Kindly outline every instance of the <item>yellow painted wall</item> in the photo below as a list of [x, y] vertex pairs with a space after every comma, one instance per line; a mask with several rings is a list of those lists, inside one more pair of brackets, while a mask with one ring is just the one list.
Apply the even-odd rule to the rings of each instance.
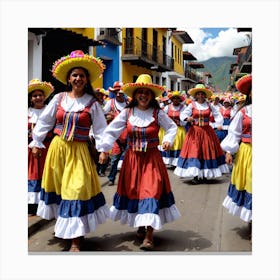
[[134, 65], [131, 65], [127, 64], [124, 68], [123, 66], [122, 76], [122, 80], [124, 83], [133, 82], [133, 76], [138, 76], [142, 74], [147, 74], [152, 75], [153, 71], [145, 68]]
[[[145, 68], [134, 65], [130, 65], [130, 64], [126, 62], [126, 63], [122, 62], [122, 80], [124, 83], [133, 82], [133, 76], [138, 76], [141, 74], [146, 74], [153, 75], [154, 71], [150, 69]], [[162, 51], [162, 36], [165, 35], [166, 37], [166, 29], [162, 29], [156, 28], [158, 32], [158, 45], [160, 50]], [[153, 28], [148, 28], [147, 33], [147, 43], [151, 45], [152, 45], [153, 41]], [[134, 38], [139, 37], [137, 38], [142, 38], [142, 28], [134, 28], [133, 32], [133, 36]], [[123, 40], [126, 36], [125, 28], [123, 28], [122, 36]]]
[[[171, 37], [171, 39], [173, 43], [173, 52], [172, 57], [174, 60], [174, 71], [182, 75], [184, 75], [183, 58], [182, 44], [175, 38], [173, 37]], [[179, 53], [178, 55], [178, 51], [179, 49]]]

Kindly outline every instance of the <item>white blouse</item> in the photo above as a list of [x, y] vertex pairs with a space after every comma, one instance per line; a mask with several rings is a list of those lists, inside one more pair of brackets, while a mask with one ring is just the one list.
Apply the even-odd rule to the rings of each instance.
[[37, 123], [39, 117], [42, 113], [44, 110], [46, 106], [42, 107], [44, 108], [38, 109], [31, 107], [28, 108], [28, 122], [31, 123], [36, 124], [36, 121]]
[[[114, 102], [115, 100], [115, 105], [117, 109], [117, 110], [122, 111], [125, 107], [128, 104], [124, 101], [125, 102], [118, 102], [115, 98]], [[103, 108], [105, 114], [107, 114], [111, 109], [111, 100], [112, 99], [108, 100]]]
[[[139, 127], [146, 127], [154, 121], [153, 112], [154, 108], [150, 108], [144, 111], [134, 107], [132, 114], [128, 118], [128, 110], [122, 110], [118, 116], [110, 123], [104, 131], [103, 135], [103, 139], [102, 143], [99, 148], [99, 151], [109, 151], [112, 147], [114, 143], [118, 138], [126, 127], [128, 119], [132, 125]], [[160, 126], [165, 130], [165, 134], [161, 143], [168, 142], [172, 145], [176, 136], [177, 130], [177, 126], [174, 121], [170, 118], [168, 116], [164, 111], [160, 109], [158, 113], [158, 121]]]
[[[172, 103], [171, 107], [172, 106], [174, 111], [179, 111], [181, 112], [186, 109], [187, 106], [185, 104], [181, 104], [177, 106], [174, 106]], [[169, 107], [169, 105], [166, 106], [162, 109], [167, 113], [168, 113]], [[184, 121], [180, 120], [180, 124], [181, 126], [185, 126], [187, 122], [183, 120]]]
[[[242, 126], [243, 120], [243, 114], [239, 110], [235, 115], [230, 124], [228, 128], [228, 134], [221, 143], [221, 148], [222, 146], [223, 151], [228, 152], [232, 154], [236, 153], [238, 150], [241, 138], [243, 125]], [[252, 115], [252, 105], [250, 104], [245, 107], [245, 114], [248, 115], [251, 119]]]
[[[37, 147], [41, 148], [45, 148], [43, 142], [48, 132], [52, 130], [56, 122], [56, 115], [59, 99], [60, 94], [65, 94], [65, 96], [61, 103], [62, 108], [66, 111], [71, 112], [77, 112], [85, 109], [86, 105], [88, 104], [92, 97], [91, 95], [85, 94], [81, 97], [77, 98], [73, 98], [69, 97], [67, 92], [55, 95], [46, 107], [40, 116], [36, 125], [33, 131], [33, 141], [29, 145], [30, 148]], [[98, 102], [94, 102], [91, 107], [89, 111], [91, 115], [93, 133], [95, 134], [96, 146], [101, 140], [101, 136], [104, 130], [107, 125], [103, 110]]]
[[[211, 110], [216, 124], [218, 125], [216, 126], [222, 126], [224, 119], [223, 121], [223, 117], [218, 108], [212, 105], [211, 103], [205, 102], [201, 104], [196, 101], [194, 101], [197, 109], [200, 110], [206, 110], [210, 107]], [[193, 116], [192, 115], [193, 104], [191, 102], [180, 114], [180, 118], [182, 121], [189, 117]]]

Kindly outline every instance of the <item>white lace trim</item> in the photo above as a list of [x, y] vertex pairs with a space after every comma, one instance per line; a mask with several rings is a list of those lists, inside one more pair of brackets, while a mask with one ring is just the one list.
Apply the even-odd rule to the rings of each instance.
[[28, 192], [28, 204], [38, 204], [40, 200], [40, 192]]
[[118, 221], [119, 219], [122, 224], [128, 224], [128, 226], [132, 227], [147, 226], [151, 226], [155, 229], [157, 230], [161, 229], [163, 224], [171, 222], [179, 218], [181, 215], [179, 211], [176, 206], [177, 205], [172, 205], [171, 207], [162, 209], [159, 211], [159, 215], [151, 213], [142, 214], [134, 213], [128, 213], [127, 210], [119, 210], [114, 207], [116, 206], [112, 206], [110, 209], [110, 218], [114, 221]]
[[239, 206], [234, 202], [232, 200], [228, 195], [224, 200], [223, 202], [223, 206], [228, 210], [228, 212], [234, 216], [238, 216], [241, 219], [246, 222], [250, 222], [252, 219], [252, 210], [250, 210], [246, 208], [243, 206]]
[[220, 166], [218, 167], [220, 168], [210, 169], [204, 169], [202, 170], [196, 167], [190, 167], [186, 169], [182, 168], [177, 166], [174, 171], [174, 174], [181, 177], [188, 177], [193, 178], [191, 177], [205, 178], [209, 179], [221, 177], [223, 173], [228, 173], [230, 172], [228, 167], [227, 164], [225, 164]]
[[66, 239], [70, 239], [82, 236], [90, 232], [94, 232], [99, 224], [103, 224], [110, 215], [108, 206], [104, 205], [92, 213], [81, 217], [63, 218], [59, 216], [57, 219], [54, 230], [55, 232], [55, 236], [61, 238]]
[[155, 120], [153, 116], [153, 109], [151, 108], [147, 110], [143, 111], [138, 109], [135, 106], [133, 112], [129, 118], [130, 123], [135, 126], [140, 127], [146, 127]]

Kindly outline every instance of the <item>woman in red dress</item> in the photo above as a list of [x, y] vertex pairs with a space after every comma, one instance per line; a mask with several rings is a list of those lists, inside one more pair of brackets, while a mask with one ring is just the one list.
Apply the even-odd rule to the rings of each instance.
[[161, 95], [164, 90], [161, 86], [152, 83], [151, 77], [147, 74], [143, 74], [138, 77], [137, 82], [125, 84], [122, 89], [132, 100], [127, 106], [110, 124], [104, 131], [103, 138], [102, 151], [108, 151], [112, 147], [114, 142], [126, 127], [128, 135], [128, 148], [125, 154], [119, 177], [118, 184], [111, 209], [111, 218], [115, 221], [120, 220], [122, 224], [127, 224], [132, 227], [138, 227], [138, 236], [144, 239], [140, 248], [144, 250], [150, 250], [154, 247], [153, 240], [153, 233], [154, 229], [160, 229], [164, 223], [170, 222], [180, 217], [180, 214], [176, 206], [167, 171], [160, 152], [158, 148], [159, 142], [158, 132], [162, 125], [166, 133], [162, 141], [162, 150], [169, 150], [175, 138], [177, 130], [177, 126], [159, 106], [155, 98]]
[[[28, 148], [28, 213], [30, 217], [36, 214], [37, 208], [40, 198], [41, 182], [45, 160], [48, 148], [53, 135], [51, 131], [45, 139], [43, 143], [46, 148], [42, 150], [38, 158], [33, 157], [31, 148]], [[41, 114], [46, 106], [45, 102], [47, 98], [54, 90], [52, 84], [47, 82], [42, 82], [38, 79], [33, 79], [29, 82], [28, 89], [28, 145], [32, 140], [32, 132]]]
[[223, 173], [229, 173], [228, 167], [225, 161], [225, 156], [223, 150], [221, 149], [219, 140], [213, 129], [210, 125], [210, 115], [213, 114], [216, 123], [221, 126], [223, 122], [223, 118], [220, 112], [205, 99], [211, 97], [213, 93], [202, 84], [198, 84], [195, 88], [192, 88], [189, 92], [195, 99], [185, 110], [181, 112], [180, 117], [181, 121], [186, 121], [192, 124], [189, 128], [174, 173], [181, 177], [193, 177], [192, 184], [199, 184], [204, 182], [208, 179], [221, 177]]

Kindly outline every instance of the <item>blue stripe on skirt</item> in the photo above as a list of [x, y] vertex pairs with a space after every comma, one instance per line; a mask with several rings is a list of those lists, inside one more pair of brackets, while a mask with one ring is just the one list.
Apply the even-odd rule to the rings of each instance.
[[41, 179], [37, 180], [28, 180], [28, 192], [40, 192], [41, 188]]
[[236, 185], [230, 184], [229, 187], [228, 191], [228, 195], [232, 200], [235, 203], [239, 206], [243, 206], [248, 209], [251, 210], [252, 210], [252, 194], [251, 194], [245, 191], [247, 190], [238, 191], [235, 186]]
[[215, 159], [207, 160], [200, 160], [196, 158], [191, 158], [186, 159], [179, 156], [177, 166], [182, 168], [185, 169], [189, 168], [190, 167], [196, 167], [199, 169], [213, 169], [225, 164], [225, 156], [223, 155]]
[[148, 213], [158, 214], [160, 209], [164, 208], [168, 208], [175, 204], [174, 194], [171, 191], [170, 193], [162, 195], [160, 199], [158, 200], [154, 198], [138, 199], [129, 199], [128, 197], [122, 196], [121, 196], [117, 193], [115, 193], [113, 201], [113, 204], [117, 210], [126, 210], [130, 213], [137, 213], [141, 214]]

